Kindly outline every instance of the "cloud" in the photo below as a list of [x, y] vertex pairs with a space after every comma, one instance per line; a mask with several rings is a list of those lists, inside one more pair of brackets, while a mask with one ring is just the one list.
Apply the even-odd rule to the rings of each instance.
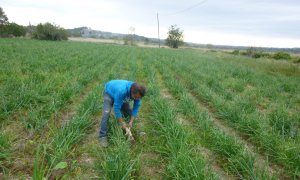
[[196, 31], [190, 30], [192, 31], [185, 31], [185, 37], [186, 41], [205, 44], [231, 45], [238, 46], [244, 46], [265, 47], [290, 47], [288, 48], [300, 47], [299, 39], [297, 39], [273, 37], [272, 38], [263, 36], [246, 36], [239, 34], [235, 34], [223, 33], [207, 31]]
[[296, 38], [300, 36], [300, 31], [295, 30], [300, 28], [300, 13], [299, 11], [300, 7], [299, 3], [295, 4], [286, 4], [277, 2], [255, 1], [238, 0], [232, 1], [220, 1], [216, 0], [214, 1], [209, 1], [205, 4], [190, 11], [185, 13], [176, 15], [176, 17], [162, 17], [163, 20], [169, 22], [175, 22], [184, 26], [192, 26], [207, 30], [217, 31], [221, 33], [225, 32], [230, 33], [236, 33], [248, 35], [269, 36], [276, 36], [280, 35], [281, 37]]
[[[157, 37], [157, 21], [156, 13], [159, 13], [160, 27], [160, 37], [166, 38], [169, 25], [176, 24], [184, 30], [186, 41], [196, 41], [217, 44], [235, 44], [239, 42], [244, 45], [252, 45], [254, 44], [271, 46], [270, 42], [274, 42], [274, 46], [280, 46], [283, 44], [287, 46], [296, 46], [300, 47], [295, 41], [300, 41], [300, 1], [296, 0], [233, 0], [229, 1], [217, 0], [208, 0], [200, 5], [183, 12], [179, 12], [200, 2], [199, 0], [189, 0], [183, 1], [166, 0], [162, 1], [154, 0], [150, 1], [130, 0], [112, 0], [108, 1], [100, 0], [87, 0], [83, 1], [61, 0], [2, 0], [1, 5], [10, 20], [26, 26], [29, 22], [36, 24], [42, 22], [53, 22], [65, 28], [71, 28], [83, 26], [87, 26], [99, 30], [124, 33], [128, 33], [128, 28], [132, 26], [136, 28], [136, 34], [152, 37]], [[196, 38], [197, 33], [201, 38]]]

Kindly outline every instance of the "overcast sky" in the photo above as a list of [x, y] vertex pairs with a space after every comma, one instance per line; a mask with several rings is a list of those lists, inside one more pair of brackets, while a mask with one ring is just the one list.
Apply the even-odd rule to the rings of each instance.
[[148, 37], [157, 37], [157, 13], [159, 14], [160, 28], [160, 38], [166, 38], [168, 29], [170, 25], [177, 24], [184, 32], [184, 41], [191, 42], [209, 44], [240, 45], [274, 47], [300, 47], [300, 0], [180, 0], [113, 0], [84, 0], [80, 1], [68, 0], [0, 0], [0, 5], [8, 17], [10, 22], [15, 22], [22, 25], [27, 25], [30, 23], [37, 26], [38, 23], [51, 22], [66, 28], [72, 28], [84, 26], [90, 27], [95, 30], [107, 31], [121, 33], [128, 33], [128, 28], [135, 27], [135, 34], [142, 35]]

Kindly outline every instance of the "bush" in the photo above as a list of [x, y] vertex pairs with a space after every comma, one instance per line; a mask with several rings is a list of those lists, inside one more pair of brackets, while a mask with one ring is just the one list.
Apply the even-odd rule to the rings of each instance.
[[272, 58], [272, 55], [269, 53], [263, 52], [261, 55], [261, 57], [270, 58]]
[[19, 25], [15, 23], [9, 23], [5, 24], [1, 24], [0, 27], [0, 36], [3, 37], [14, 37], [12, 36], [16, 37], [25, 36], [26, 32], [25, 28], [24, 27]]
[[68, 38], [68, 33], [65, 29], [55, 25], [50, 24], [52, 23], [47, 23], [43, 24], [39, 23], [41, 24], [38, 24], [34, 32], [33, 33], [33, 38], [43, 40], [51, 40], [55, 41], [59, 40], [67, 40]]
[[260, 50], [259, 52], [254, 52], [254, 53], [252, 57], [257, 58], [259, 58], [263, 56], [263, 54]]
[[296, 58], [293, 62], [296, 63], [300, 63], [300, 57]]
[[255, 58], [259, 58], [263, 56], [263, 51], [261, 49], [253, 47], [248, 47], [250, 48], [246, 49], [246, 52], [241, 54], [245, 55]]
[[123, 41], [124, 39], [124, 45], [132, 45], [132, 46], [137, 44], [135, 43], [133, 35], [129, 34], [125, 36], [124, 35]]
[[273, 56], [274, 59], [279, 60], [279, 59], [290, 60], [291, 59], [291, 55], [289, 53], [285, 52], [276, 52]]
[[239, 55], [240, 54], [239, 50], [235, 50], [230, 53], [234, 55]]

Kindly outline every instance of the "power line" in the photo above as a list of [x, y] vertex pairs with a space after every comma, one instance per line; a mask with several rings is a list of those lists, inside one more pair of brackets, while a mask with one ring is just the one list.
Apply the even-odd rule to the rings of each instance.
[[160, 41], [159, 28], [159, 19], [158, 14], [157, 12], [157, 16], [158, 30], [158, 35], [159, 45], [159, 49], [160, 47]]
[[[194, 4], [194, 5], [180, 11], [178, 11], [174, 13], [168, 14], [163, 15], [165, 14], [162, 15], [164, 16], [168, 16], [182, 13], [186, 11], [190, 10], [203, 4], [209, 0], [204, 0], [196, 4]], [[157, 17], [158, 31], [159, 49], [160, 47], [160, 42], [159, 27], [159, 16], [158, 16], [159, 14], [157, 13]]]
[[187, 8], [173, 13], [162, 15], [164, 16], [168, 16], [182, 13], [197, 7], [203, 4], [209, 0], [204, 0]]

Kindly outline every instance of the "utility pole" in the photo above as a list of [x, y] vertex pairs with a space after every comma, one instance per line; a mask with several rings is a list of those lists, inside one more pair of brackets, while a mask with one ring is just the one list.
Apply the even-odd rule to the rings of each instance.
[[158, 14], [157, 12], [157, 16], [158, 30], [158, 35], [159, 45], [159, 49], [160, 47], [160, 41], [159, 28], [159, 19]]

